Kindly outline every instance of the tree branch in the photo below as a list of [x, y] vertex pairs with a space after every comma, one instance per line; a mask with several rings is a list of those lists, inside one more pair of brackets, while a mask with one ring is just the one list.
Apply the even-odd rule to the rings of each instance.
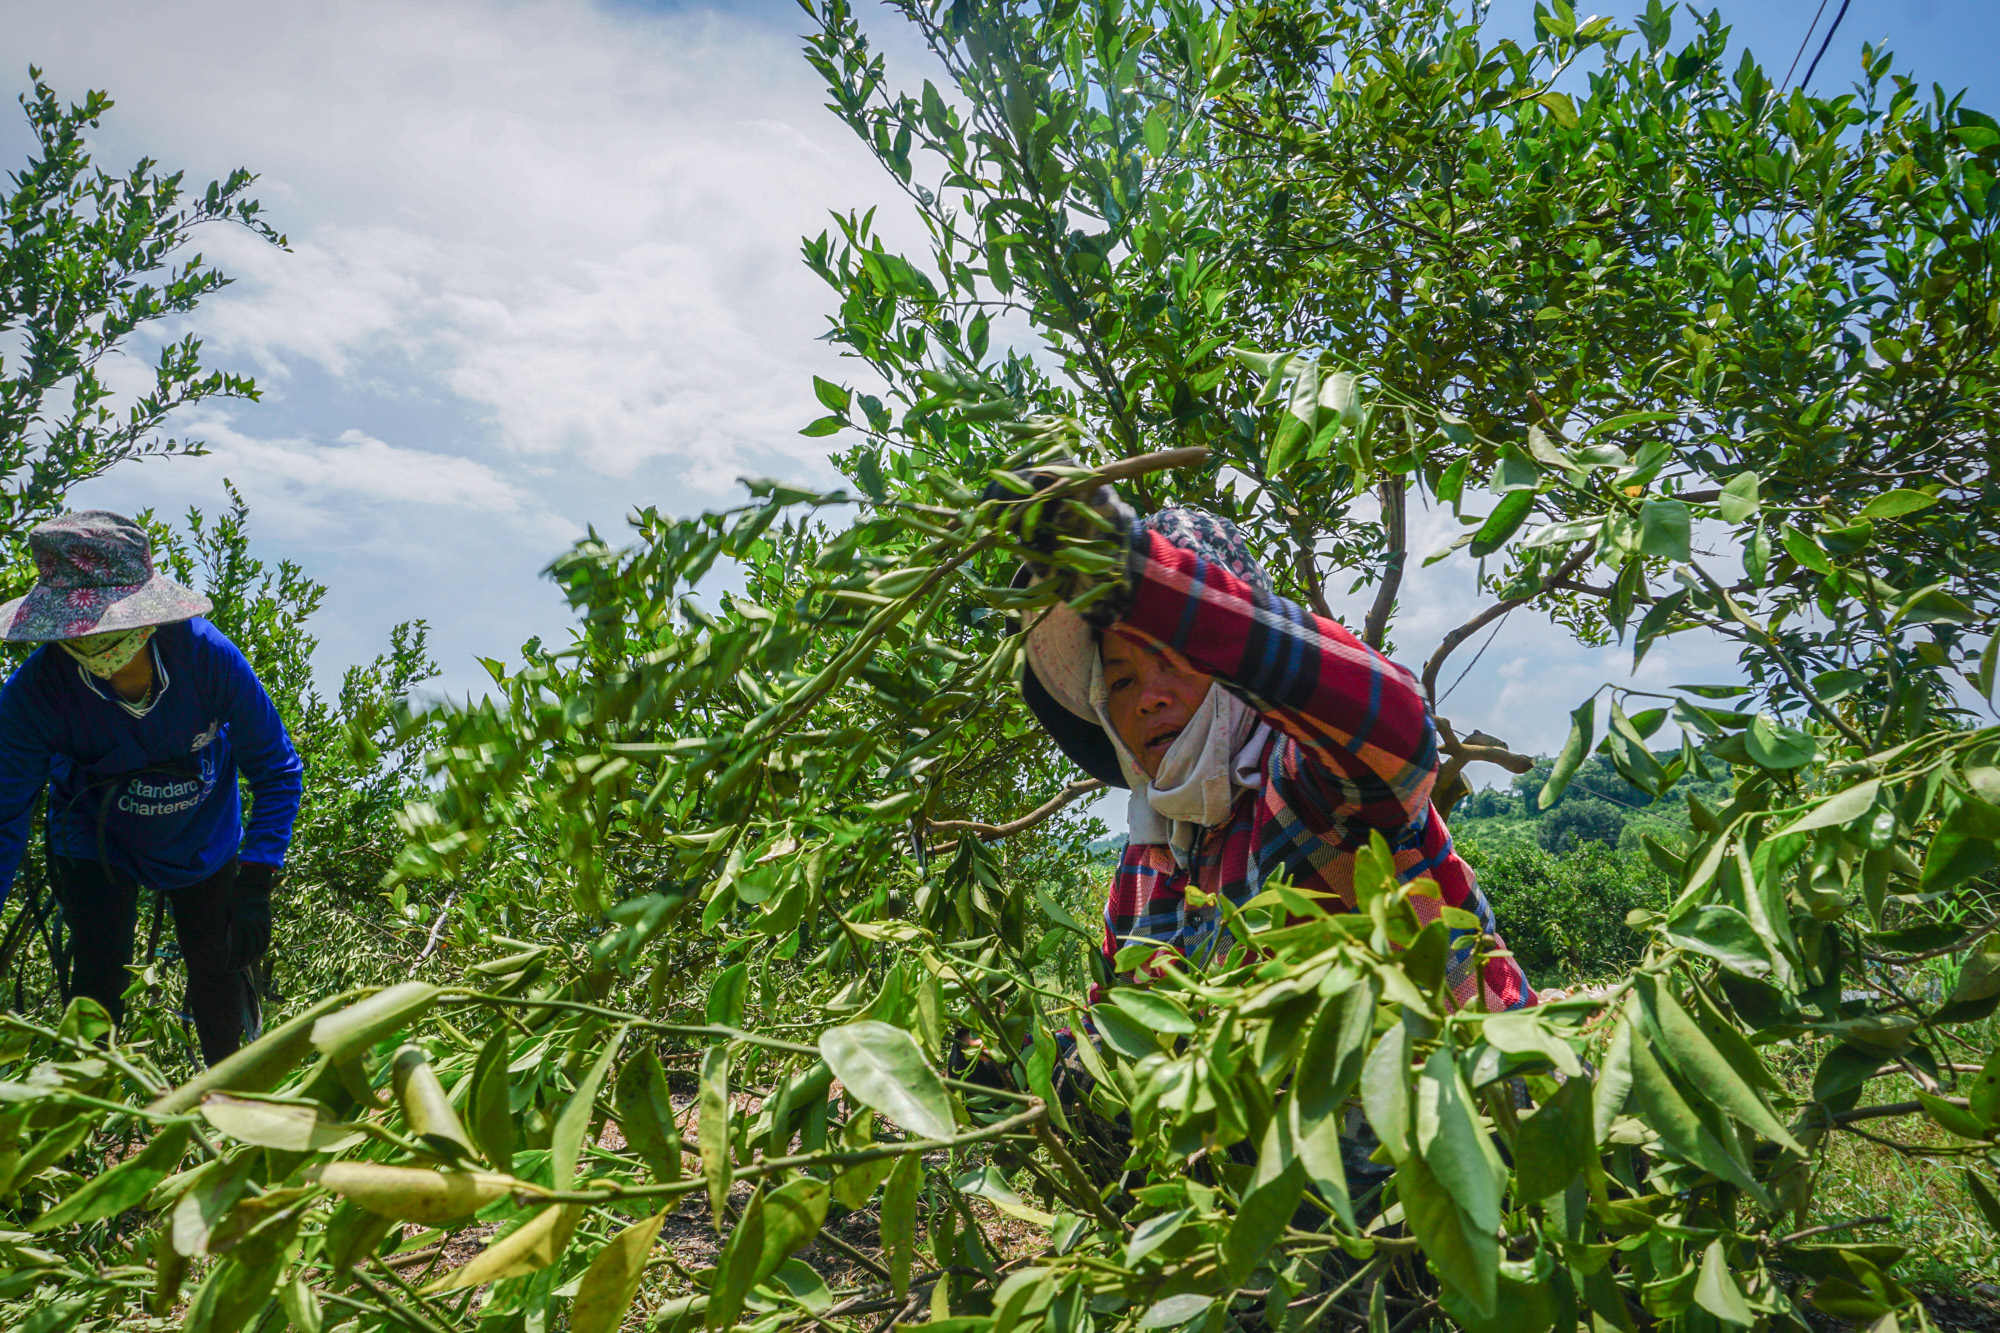
[[1367, 615], [1361, 637], [1369, 646], [1380, 650], [1386, 636], [1389, 619], [1399, 591], [1407, 558], [1406, 519], [1407, 484], [1404, 477], [1399, 474], [1385, 478], [1378, 487], [1383, 525], [1388, 546], [1388, 556], [1375, 599]]
[[1595, 550], [1595, 542], [1584, 545], [1563, 562], [1548, 579], [1542, 581], [1533, 591], [1499, 601], [1463, 625], [1447, 634], [1432, 657], [1425, 665], [1421, 678], [1426, 699], [1435, 707], [1435, 684], [1438, 673], [1448, 655], [1465, 641], [1509, 611], [1531, 600], [1554, 583], [1567, 579], [1583, 566]]
[[1003, 824], [991, 824], [967, 820], [934, 821], [927, 826], [930, 831], [970, 833], [989, 841], [1019, 833], [1047, 819], [1082, 795], [1104, 789], [1105, 783], [1096, 779], [1087, 779], [1069, 784], [1064, 791], [1027, 814]]

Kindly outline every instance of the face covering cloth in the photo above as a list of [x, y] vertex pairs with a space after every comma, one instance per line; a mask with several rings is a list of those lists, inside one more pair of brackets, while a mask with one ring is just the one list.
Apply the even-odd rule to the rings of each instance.
[[145, 626], [133, 630], [113, 632], [57, 641], [62, 649], [77, 660], [87, 672], [100, 679], [108, 679], [134, 659], [153, 635], [155, 627]]
[[1261, 760], [1272, 729], [1258, 713], [1218, 682], [1212, 686], [1161, 760], [1158, 774], [1149, 780], [1111, 722], [1100, 656], [1093, 653], [1089, 696], [1106, 734], [1111, 737], [1131, 792], [1128, 810], [1128, 838], [1135, 843], [1167, 843], [1178, 865], [1188, 866], [1199, 831], [1225, 822], [1240, 792], [1262, 786]]

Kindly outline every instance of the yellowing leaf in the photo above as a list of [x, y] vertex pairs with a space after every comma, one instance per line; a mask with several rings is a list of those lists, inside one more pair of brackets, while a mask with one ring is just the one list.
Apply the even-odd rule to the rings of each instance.
[[497, 1239], [468, 1263], [434, 1281], [423, 1290], [426, 1295], [450, 1291], [537, 1271], [556, 1261], [566, 1249], [582, 1212], [582, 1205], [566, 1204], [547, 1207], [515, 1230]]
[[571, 1333], [618, 1333], [642, 1279], [646, 1263], [666, 1215], [663, 1211], [625, 1228], [599, 1251], [582, 1277], [572, 1309], [570, 1323]]
[[540, 1192], [540, 1188], [496, 1173], [465, 1171], [446, 1172], [369, 1162], [335, 1161], [308, 1173], [308, 1177], [378, 1215], [411, 1222], [438, 1223], [464, 1217], [516, 1191]]

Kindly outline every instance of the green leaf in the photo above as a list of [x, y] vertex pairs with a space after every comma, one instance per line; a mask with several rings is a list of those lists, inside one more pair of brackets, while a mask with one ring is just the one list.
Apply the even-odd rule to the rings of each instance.
[[1980, 623], [1981, 617], [1978, 612], [1962, 600], [1944, 590], [1945, 584], [1940, 583], [1916, 591], [1898, 606], [1890, 620], [1890, 625], [1940, 623], [1970, 625]]
[[730, 1109], [728, 1089], [730, 1059], [727, 1046], [717, 1045], [705, 1050], [698, 1088], [698, 1145], [715, 1229], [720, 1235], [725, 1217], [724, 1207], [732, 1181], [729, 1135]]
[[1713, 958], [1735, 973], [1757, 979], [1768, 977], [1773, 970], [1773, 961], [1768, 948], [1745, 915], [1736, 908], [1723, 904], [1707, 904], [1695, 908], [1670, 923], [1666, 930], [1667, 938], [1677, 946]]
[[1677, 499], [1647, 500], [1642, 504], [1639, 517], [1640, 547], [1645, 554], [1675, 562], [1686, 562], [1690, 557], [1691, 515], [1686, 504]]
[[1547, 810], [1558, 800], [1585, 758], [1593, 748], [1596, 699], [1595, 694], [1572, 712], [1572, 729], [1553, 766], [1550, 778], [1543, 786], [1537, 798], [1538, 809]]
[[1170, 1239], [1195, 1212], [1190, 1208], [1183, 1208], [1149, 1218], [1136, 1226], [1126, 1244], [1123, 1261], [1126, 1268], [1134, 1268], [1144, 1258]]
[[1769, 534], [1764, 523], [1760, 521], [1745, 544], [1743, 552], [1743, 567], [1747, 581], [1754, 587], [1761, 587], [1767, 579], [1771, 555], [1771, 544]]
[[614, 1099], [620, 1129], [629, 1146], [646, 1162], [657, 1181], [665, 1183], [680, 1179], [682, 1172], [682, 1143], [665, 1071], [653, 1049], [645, 1048], [624, 1063], [614, 1086]]
[[1519, 1055], [1540, 1054], [1546, 1056], [1570, 1079], [1582, 1076], [1583, 1068], [1570, 1044], [1554, 1031], [1541, 1013], [1531, 1009], [1489, 1015], [1481, 1022], [1480, 1031], [1488, 1043], [1500, 1051]]
[[1919, 1089], [1914, 1094], [1919, 1103], [1937, 1124], [1948, 1132], [1960, 1138], [1976, 1141], [1984, 1141], [1993, 1137], [1993, 1129], [1974, 1114]]
[[1152, 1031], [1189, 1035], [1197, 1030], [1185, 1007], [1176, 999], [1144, 986], [1118, 986], [1110, 991], [1108, 998], [1128, 1015]]
[[1457, 1292], [1479, 1317], [1491, 1317], [1497, 1309], [1499, 1250], [1496, 1232], [1478, 1226], [1454, 1200], [1445, 1183], [1438, 1179], [1424, 1157], [1414, 1154], [1399, 1164], [1395, 1179], [1408, 1223], [1428, 1260], [1450, 1292]]
[[815, 375], [813, 379], [814, 392], [819, 401], [832, 412], [844, 414], [849, 411], [851, 403], [851, 390]]
[[279, 1290], [280, 1304], [295, 1333], [321, 1333], [324, 1321], [321, 1304], [315, 1291], [296, 1272], [292, 1279], [282, 1285]]
[[2000, 631], [1990, 635], [1979, 661], [1976, 684], [1982, 697], [1990, 704], [1994, 703], [1996, 684], [2000, 684]]
[[457, 1220], [499, 1200], [521, 1186], [519, 1181], [492, 1173], [460, 1170], [442, 1171], [365, 1161], [337, 1160], [308, 1168], [306, 1176], [373, 1213], [402, 1221], [435, 1224]]
[[651, 1250], [667, 1214], [663, 1211], [624, 1228], [599, 1251], [581, 1278], [570, 1316], [570, 1333], [618, 1333], [642, 1281]]
[[1979, 1174], [1980, 1168], [1975, 1166], [1966, 1169], [1962, 1175], [1967, 1190], [1991, 1231], [2000, 1237], [2000, 1198], [1996, 1198], [1993, 1188], [1984, 1181]]
[[1298, 1076], [1294, 1087], [1304, 1120], [1316, 1120], [1333, 1115], [1348, 1098], [1362, 1070], [1373, 1034], [1378, 988], [1364, 980], [1335, 992], [1322, 1002], [1298, 1058]]
[[1642, 1120], [1660, 1136], [1662, 1148], [1669, 1154], [1738, 1186], [1768, 1207], [1768, 1197], [1732, 1145], [1716, 1137], [1697, 1114], [1651, 1050], [1651, 1043], [1642, 1036], [1630, 1041], [1629, 1052], [1633, 1076], [1632, 1094]]
[[1541, 483], [1542, 471], [1528, 454], [1510, 444], [1503, 447], [1500, 459], [1489, 481], [1488, 489], [1498, 495], [1518, 490], [1536, 491]]
[[952, 1181], [952, 1187], [962, 1193], [985, 1199], [1002, 1212], [1043, 1228], [1051, 1227], [1056, 1220], [1052, 1215], [1029, 1206], [1009, 1184], [996, 1165], [989, 1162], [985, 1166], [963, 1173]]
[[822, 1032], [818, 1044], [823, 1058], [851, 1096], [902, 1127], [925, 1139], [950, 1139], [956, 1132], [950, 1101], [941, 1082], [907, 1031], [873, 1020], [864, 1020]]
[[628, 1028], [622, 1025], [615, 1030], [555, 1120], [551, 1136], [551, 1166], [555, 1189], [567, 1191], [575, 1187], [577, 1166], [583, 1140], [595, 1115], [596, 1098]]
[[1827, 827], [1844, 827], [1865, 815], [1873, 806], [1881, 787], [1880, 779], [1872, 779], [1834, 794], [1779, 830], [1773, 837]]
[[186, 1123], [174, 1123], [163, 1127], [142, 1150], [109, 1170], [92, 1177], [76, 1190], [29, 1224], [30, 1231], [40, 1232], [117, 1215], [142, 1203], [158, 1183], [177, 1168], [189, 1137]]
[[1695, 1303], [1723, 1322], [1746, 1328], [1756, 1326], [1758, 1316], [1751, 1310], [1743, 1293], [1732, 1276], [1720, 1241], [1711, 1241], [1705, 1250], [1694, 1292]]
[[1593, 1142], [1600, 1142], [1607, 1136], [1611, 1122], [1626, 1109], [1633, 1082], [1631, 1051], [1634, 1024], [1630, 1012], [1636, 1002], [1628, 998], [1622, 1018], [1614, 1026], [1592, 1097]]
[[1942, 893], [1994, 868], [2000, 861], [1996, 856], [1994, 842], [1978, 810], [1979, 798], [1968, 796], [1945, 819], [1927, 849], [1919, 881], [1920, 891], [1929, 894]]
[[1733, 524], [1744, 522], [1756, 514], [1760, 506], [1759, 493], [1760, 480], [1756, 472], [1744, 472], [1733, 477], [1722, 489], [1718, 501], [1720, 516], [1726, 522]]
[[[1775, 1083], [1746, 1042], [1732, 1042], [1734, 1060], [1726, 1057], [1711, 1037], [1680, 1004], [1665, 981], [1651, 972], [1634, 973], [1633, 984], [1640, 1001], [1638, 1011], [1648, 1030], [1645, 1034], [1678, 1072], [1682, 1085], [1694, 1088], [1730, 1116], [1789, 1151], [1805, 1154], [1751, 1083], [1774, 1087]], [[1750, 1066], [1748, 1078], [1736, 1068], [1739, 1061]], [[1730, 1029], [1727, 1036], [1740, 1036]]]
[[1940, 497], [1912, 489], [1895, 489], [1873, 497], [1858, 513], [1857, 518], [1865, 520], [1898, 517], [1925, 509], [1939, 503]]
[[1516, 1202], [1537, 1201], [1561, 1192], [1581, 1173], [1595, 1152], [1592, 1099], [1593, 1085], [1588, 1078], [1572, 1077], [1541, 1107], [1522, 1121], [1513, 1145]]
[[748, 962], [738, 962], [718, 974], [711, 986], [705, 1005], [705, 1023], [735, 1028], [741, 1026], [746, 1002], [748, 979]]
[[[1599, 422], [1585, 430], [1584, 439], [1590, 439], [1603, 434], [1615, 433], [1633, 426], [1680, 420], [1680, 413], [1665, 411], [1642, 411], [1618, 415]], [[1606, 465], [1622, 466], [1625, 461], [1622, 455], [1614, 463], [1607, 461]]]
[[1811, 536], [1786, 525], [1780, 532], [1781, 544], [1797, 563], [1824, 576], [1830, 576], [1833, 572], [1833, 566], [1822, 549]]
[[1093, 1021], [1109, 1046], [1121, 1055], [1136, 1061], [1159, 1051], [1160, 1043], [1153, 1030], [1121, 1008], [1107, 1002], [1096, 1005], [1092, 1010]]
[[1671, 783], [1664, 782], [1664, 773], [1658, 761], [1645, 746], [1641, 734], [1614, 697], [1610, 711], [1610, 727], [1606, 741], [1614, 766], [1622, 777], [1640, 790], [1658, 794]]
[[815, 438], [831, 435], [847, 427], [848, 423], [843, 416], [830, 414], [816, 419], [798, 431], [801, 436]]
[[1283, 1114], [1270, 1115], [1250, 1186], [1244, 1193], [1222, 1245], [1225, 1281], [1232, 1286], [1241, 1284], [1275, 1245], [1296, 1213], [1308, 1180], [1291, 1135], [1289, 1117]]
[[499, 1026], [485, 1044], [474, 1069], [466, 1102], [468, 1130], [485, 1159], [498, 1171], [513, 1171], [514, 1124], [510, 1106], [510, 1075], [511, 1041], [508, 1029]]
[[[249, 1263], [231, 1256], [225, 1259], [214, 1268], [192, 1298], [182, 1327], [185, 1333], [239, 1333], [268, 1301], [282, 1271], [282, 1262]], [[57, 1333], [52, 1326], [46, 1333]]]
[[1750, 758], [1765, 768], [1782, 771], [1801, 767], [1812, 761], [1816, 753], [1816, 743], [1809, 733], [1783, 722], [1770, 713], [1759, 713], [1743, 736]]
[[735, 1324], [744, 1296], [773, 1275], [787, 1258], [815, 1238], [823, 1224], [829, 1200], [829, 1188], [825, 1181], [802, 1175], [774, 1191], [754, 1195], [717, 1261], [716, 1274], [706, 1318], [707, 1328], [724, 1328]]
[[1499, 550], [1512, 538], [1533, 511], [1537, 492], [1517, 489], [1506, 494], [1476, 532], [1471, 543], [1471, 555], [1482, 558]]
[[202, 1102], [202, 1115], [216, 1129], [244, 1143], [289, 1152], [312, 1152], [336, 1149], [358, 1141], [360, 1136], [355, 1127], [335, 1122], [319, 1103], [287, 1102], [211, 1092]]
[[884, 1189], [880, 1212], [880, 1238], [890, 1263], [893, 1296], [900, 1301], [907, 1292], [916, 1245], [917, 1201], [924, 1174], [921, 1159], [914, 1153], [898, 1157]]
[[1473, 1107], [1472, 1095], [1448, 1047], [1439, 1047], [1427, 1061], [1416, 1085], [1415, 1123], [1417, 1148], [1454, 1200], [1482, 1233], [1497, 1233], [1501, 1218], [1501, 1196], [1507, 1173]]
[[1469, 456], [1461, 456], [1450, 464], [1442, 474], [1436, 488], [1436, 494], [1440, 503], [1451, 505], [1455, 511], [1459, 505], [1470, 461]]
[[582, 1204], [564, 1204], [545, 1207], [516, 1229], [498, 1237], [464, 1266], [444, 1275], [421, 1290], [429, 1295], [472, 1287], [541, 1270], [556, 1262], [567, 1249], [583, 1210]]
[[427, 982], [409, 981], [385, 989], [345, 1008], [317, 1019], [311, 1030], [311, 1043], [332, 1062], [338, 1064], [354, 1058], [422, 1016], [435, 1004], [441, 989]]
[[1363, 1066], [1361, 1084], [1364, 1109], [1371, 1126], [1393, 1160], [1401, 1165], [1410, 1155], [1411, 1100], [1409, 1090], [1409, 1036], [1406, 1028], [1399, 1024], [1391, 1027], [1376, 1043]]
[[1165, 1298], [1151, 1306], [1139, 1317], [1138, 1328], [1147, 1330], [1179, 1328], [1206, 1314], [1216, 1301], [1215, 1296], [1189, 1292]]
[[[1299, 1159], [1310, 1184], [1347, 1227], [1352, 1228], [1356, 1225], [1350, 1198], [1340, 1132], [1345, 1117], [1341, 1111], [1336, 1111], [1290, 1126]], [[1299, 1122], [1301, 1114], [1300, 1097], [1294, 1094], [1285, 1110], [1289, 1120]]]
[[1994, 1051], [1987, 1059], [1967, 1090], [1970, 1113], [1987, 1125], [2000, 1125], [2000, 1051]]
[[1574, 103], [1567, 93], [1552, 90], [1540, 94], [1535, 100], [1545, 108], [1556, 123], [1566, 129], [1577, 129], [1580, 123]]

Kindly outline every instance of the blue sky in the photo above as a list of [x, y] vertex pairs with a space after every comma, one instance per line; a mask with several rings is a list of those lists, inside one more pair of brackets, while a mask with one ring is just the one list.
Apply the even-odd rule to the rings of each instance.
[[[225, 476], [249, 497], [258, 552], [297, 559], [332, 590], [318, 622], [323, 679], [380, 651], [394, 622], [426, 617], [452, 692], [481, 685], [477, 656], [509, 657], [531, 635], [562, 641], [569, 618], [538, 571], [589, 525], [614, 536], [636, 503], [682, 512], [736, 501], [738, 474], [830, 480], [820, 445], [795, 433], [817, 414], [810, 377], [853, 378], [818, 335], [830, 300], [797, 260], [797, 237], [823, 228], [828, 210], [881, 204], [890, 237], [917, 238], [881, 174], [829, 112], [795, 38], [804, 21], [793, 2], [601, 6], [584, 0], [332, 0], [312, 7], [254, 1], [0, 0], [0, 65], [20, 87], [32, 61], [65, 93], [104, 87], [119, 101], [97, 144], [114, 170], [145, 153], [204, 181], [241, 164], [263, 173], [257, 192], [293, 247], [284, 255], [217, 229], [200, 244], [240, 280], [195, 316], [214, 364], [257, 374], [265, 400], [210, 409], [175, 425], [210, 442], [214, 456], [129, 467], [79, 491], [76, 502], [114, 508], [219, 506]], [[1515, 615], [1444, 711], [1531, 750], [1558, 746], [1575, 700], [1626, 669], [1615, 653], [1579, 650], [1558, 630]], [[2000, 49], [2000, 6], [1963, 0], [1854, 0], [1814, 83], [1822, 92], [1850, 80], [1861, 42], [1886, 39], [1919, 78], [1972, 88], [1974, 105], [2000, 107], [1991, 59]], [[1468, 564], [1452, 560], [1413, 581], [1396, 636], [1412, 662], [1474, 608]], [[1789, 64], [1819, 0], [1744, 0], [1724, 10], [1775, 73]], [[1666, 648], [1648, 658], [1645, 678], [1666, 681], [1727, 671], [1726, 657]], [[885, 12], [876, 11], [895, 77], [922, 61]], [[1489, 20], [1498, 31], [1525, 35], [1532, 5], [1503, 0]], [[1415, 545], [1429, 551], [1454, 534], [1440, 519], [1419, 518]], [[0, 161], [18, 161], [27, 136], [0, 119]]]

